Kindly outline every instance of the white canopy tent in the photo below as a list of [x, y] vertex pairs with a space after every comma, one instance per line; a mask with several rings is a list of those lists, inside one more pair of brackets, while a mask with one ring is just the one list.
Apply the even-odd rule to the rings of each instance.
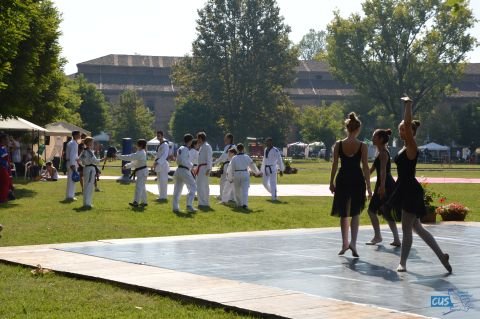
[[450, 162], [450, 147], [441, 145], [433, 142], [426, 144], [418, 147], [418, 149], [424, 153], [420, 155], [420, 158], [423, 158], [424, 162], [433, 161]]
[[450, 149], [451, 148], [447, 146], [443, 146], [433, 142], [426, 144], [418, 147], [418, 149], [423, 150], [427, 149], [430, 151], [449, 151]]
[[49, 132], [45, 135], [54, 136], [71, 136], [73, 131], [80, 131], [78, 132], [88, 135], [86, 136], [91, 136], [91, 132], [84, 129], [73, 124], [65, 122], [57, 122], [53, 123], [50, 123], [45, 126]]
[[37, 131], [42, 133], [40, 134], [45, 134], [47, 131], [47, 129], [41, 127], [24, 119], [20, 117], [14, 118], [9, 118], [5, 119], [0, 117], [0, 131], [2, 130], [21, 131], [25, 132], [26, 131]]
[[103, 132], [99, 132], [101, 133], [94, 136], [93, 135], [93, 139], [98, 142], [106, 142], [110, 141], [110, 136], [106, 133], [102, 131]]

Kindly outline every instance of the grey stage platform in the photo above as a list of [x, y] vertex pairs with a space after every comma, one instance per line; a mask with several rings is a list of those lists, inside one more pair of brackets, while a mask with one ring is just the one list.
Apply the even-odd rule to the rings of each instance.
[[[200, 275], [227, 279], [290, 290], [347, 301], [373, 305], [426, 316], [445, 318], [480, 318], [480, 227], [461, 225], [442, 224], [427, 227], [435, 235], [443, 250], [451, 255], [450, 259], [454, 272], [449, 276], [434, 254], [419, 237], [415, 236], [406, 274], [395, 271], [399, 261], [400, 249], [388, 245], [392, 238], [387, 228], [381, 228], [384, 239], [383, 245], [367, 247], [364, 243], [372, 237], [372, 230], [368, 227], [362, 227], [359, 236], [358, 251], [361, 259], [352, 259], [349, 251], [344, 258], [336, 255], [341, 245], [339, 229], [292, 230], [279, 233], [263, 233], [254, 232], [240, 236], [223, 235], [203, 238], [199, 236], [171, 239], [148, 239], [122, 243], [121, 240], [100, 245], [61, 248], [62, 250], [120, 261], [158, 267]], [[450, 290], [453, 307], [431, 307], [432, 296], [448, 296]]]

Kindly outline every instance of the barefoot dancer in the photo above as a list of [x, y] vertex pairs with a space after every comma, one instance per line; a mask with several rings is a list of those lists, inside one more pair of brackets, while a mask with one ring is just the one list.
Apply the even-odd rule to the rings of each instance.
[[374, 236], [372, 240], [366, 243], [368, 245], [374, 245], [383, 241], [380, 231], [380, 226], [377, 214], [382, 215], [387, 221], [393, 235], [393, 242], [389, 244], [396, 247], [400, 247], [401, 243], [399, 237], [395, 220], [400, 220], [394, 216], [394, 211], [390, 209], [386, 209], [385, 202], [393, 190], [395, 182], [391, 174], [391, 169], [390, 154], [386, 146], [392, 133], [391, 129], [377, 129], [374, 133], [372, 139], [373, 144], [376, 146], [378, 154], [370, 170], [370, 175], [376, 170], [377, 179], [374, 192], [368, 208], [368, 212], [374, 231]]
[[[334, 196], [333, 205], [331, 215], [340, 217], [341, 230], [343, 243], [342, 248], [338, 255], [343, 255], [349, 248], [355, 258], [359, 258], [356, 248], [356, 243], [359, 227], [359, 215], [364, 208], [366, 199], [365, 192], [367, 188], [369, 196], [371, 196], [370, 180], [368, 162], [368, 150], [366, 145], [357, 139], [361, 127], [361, 123], [353, 111], [345, 121], [345, 123], [348, 134], [347, 138], [336, 143], [334, 149], [334, 158], [331, 171], [330, 185], [330, 189]], [[348, 238], [349, 222], [349, 217], [351, 217], [350, 228], [351, 226], [351, 239], [349, 244]], [[339, 156], [341, 160], [341, 167], [335, 180], [337, 170]], [[362, 161], [363, 173], [359, 165]]]
[[406, 264], [412, 244], [412, 229], [416, 232], [435, 253], [449, 273], [453, 272], [449, 262], [449, 255], [442, 252], [435, 239], [422, 225], [419, 218], [426, 214], [426, 209], [423, 198], [424, 192], [421, 186], [415, 177], [415, 173], [418, 156], [418, 151], [415, 139], [416, 131], [420, 124], [418, 121], [412, 121], [412, 100], [407, 97], [403, 98], [405, 105], [404, 120], [400, 123], [399, 128], [400, 138], [404, 141], [405, 146], [398, 154], [395, 159], [397, 166], [398, 179], [396, 181], [394, 190], [388, 201], [388, 206], [392, 206], [401, 211], [402, 217], [402, 228], [403, 234], [400, 264], [397, 269], [398, 272], [406, 272]]

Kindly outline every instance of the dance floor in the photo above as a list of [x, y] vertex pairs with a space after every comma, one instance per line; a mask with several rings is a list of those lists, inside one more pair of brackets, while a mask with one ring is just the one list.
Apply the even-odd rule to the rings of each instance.
[[442, 224], [427, 226], [434, 235], [444, 251], [450, 254], [450, 260], [453, 267], [453, 274], [449, 275], [426, 244], [416, 235], [407, 265], [408, 273], [399, 273], [395, 271], [399, 261], [400, 249], [388, 245], [392, 238], [387, 228], [382, 228], [383, 244], [368, 247], [364, 244], [373, 236], [370, 227], [361, 227], [358, 243], [359, 259], [354, 259], [348, 251], [344, 257], [336, 256], [341, 245], [339, 229], [305, 229], [274, 232], [257, 232], [214, 235], [134, 239], [105, 241], [96, 245], [84, 245], [64, 247], [59, 250], [136, 264], [152, 266], [187, 273], [242, 282], [339, 300], [363, 304], [431, 317], [446, 318], [480, 318], [480, 276], [479, 272], [480, 258], [480, 227], [467, 224]]

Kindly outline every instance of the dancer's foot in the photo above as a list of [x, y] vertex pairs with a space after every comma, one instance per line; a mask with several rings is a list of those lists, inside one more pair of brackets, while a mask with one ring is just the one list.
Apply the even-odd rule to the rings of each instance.
[[401, 247], [401, 242], [398, 242], [394, 241], [389, 244], [392, 246], [397, 247]]
[[399, 265], [397, 268], [397, 272], [405, 272], [407, 271], [406, 266]]
[[349, 248], [352, 252], [352, 256], [355, 258], [359, 258], [359, 256], [356, 249], [353, 248], [352, 245], [349, 245], [348, 249]]
[[338, 254], [339, 256], [343, 256], [345, 252], [350, 248], [348, 247], [344, 248], [346, 247], [342, 248]]
[[447, 270], [449, 274], [451, 274], [453, 270], [452, 269], [451, 265], [449, 263], [449, 256], [448, 254], [444, 254], [443, 260], [441, 260], [441, 261], [443, 265]]
[[364, 243], [367, 245], [375, 245], [381, 242], [382, 242], [383, 239], [380, 237], [381, 238], [377, 237], [374, 237], [373, 239], [368, 242]]

